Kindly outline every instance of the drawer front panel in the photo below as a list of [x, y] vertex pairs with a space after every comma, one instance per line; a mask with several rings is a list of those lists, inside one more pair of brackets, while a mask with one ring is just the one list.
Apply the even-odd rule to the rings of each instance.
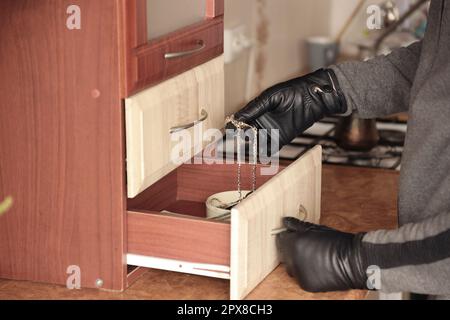
[[185, 125], [204, 120], [186, 131], [190, 137], [191, 147], [188, 154], [182, 154], [189, 160], [195, 152], [202, 149], [202, 132], [210, 128], [222, 128], [225, 116], [224, 111], [224, 73], [223, 60], [222, 56], [193, 69], [148, 90], [126, 99], [126, 124], [128, 197], [133, 198], [141, 192], [176, 168], [180, 162], [173, 161], [172, 152], [181, 149], [180, 138], [180, 133], [170, 133], [172, 129]]
[[[206, 62], [223, 54], [223, 17], [219, 18], [213, 19], [198, 24], [198, 27], [190, 27], [176, 33], [162, 40], [155, 40], [142, 47], [136, 49], [133, 57], [133, 61], [135, 65], [135, 71], [130, 88], [129, 93], [133, 93], [151, 86]], [[171, 58], [165, 57], [174, 53], [185, 53]]]
[[316, 147], [276, 176], [264, 185], [248, 198], [232, 210], [231, 227], [231, 289], [230, 293], [231, 299], [242, 299], [252, 291], [265, 277], [277, 267], [279, 263], [275, 241], [276, 237], [273, 233], [282, 228], [282, 217], [291, 216], [305, 219], [310, 222], [318, 223], [320, 218], [321, 184], [321, 147]]
[[170, 259], [200, 264], [206, 264], [230, 266], [230, 228], [229, 224], [199, 219], [194, 219], [176, 215], [170, 216], [156, 213], [148, 213], [128, 211], [128, 245], [127, 249], [128, 253], [150, 257], [156, 257], [166, 259]]

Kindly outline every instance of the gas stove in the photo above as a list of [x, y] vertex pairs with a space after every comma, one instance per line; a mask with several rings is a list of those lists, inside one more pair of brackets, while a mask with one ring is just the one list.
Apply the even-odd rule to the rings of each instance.
[[[335, 129], [340, 118], [334, 117], [330, 117], [324, 119], [313, 126], [280, 150], [279, 155], [280, 160], [286, 163], [295, 161], [312, 148], [317, 145], [321, 145], [323, 149], [323, 163], [337, 165], [395, 170], [400, 170], [404, 143], [407, 129], [406, 122], [395, 120], [387, 120], [383, 119], [377, 120], [377, 126], [380, 136], [380, 140], [377, 146], [368, 152], [351, 151], [342, 149], [338, 146], [334, 137]], [[219, 153], [225, 155], [232, 155], [236, 158], [236, 139], [225, 139], [219, 142], [216, 147]], [[246, 140], [245, 156], [248, 161], [250, 148]]]
[[280, 152], [280, 159], [289, 161], [293, 161], [297, 159], [307, 151], [317, 145], [323, 146], [323, 160], [324, 164], [342, 165], [360, 167], [379, 168], [393, 170], [400, 170], [401, 165], [401, 161], [407, 126], [405, 122], [386, 120], [377, 120], [377, 126], [380, 136], [379, 144], [373, 149], [367, 152], [350, 151], [340, 148], [336, 143], [334, 136], [335, 128], [339, 118], [327, 118], [317, 123], [303, 134], [295, 139], [288, 145], [282, 148]]

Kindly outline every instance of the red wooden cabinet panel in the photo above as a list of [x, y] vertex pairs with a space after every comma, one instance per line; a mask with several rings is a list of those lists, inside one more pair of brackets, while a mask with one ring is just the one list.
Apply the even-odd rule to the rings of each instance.
[[123, 17], [122, 21], [123, 31], [123, 72], [124, 76], [122, 88], [122, 96], [127, 97], [145, 88], [156, 84], [208, 61], [223, 53], [223, 24], [224, 0], [206, 0], [205, 20], [185, 27], [178, 30], [152, 40], [148, 40], [147, 27], [147, 0], [129, 0], [123, 3]]
[[68, 1], [40, 0], [0, 0], [0, 87], [2, 92], [0, 106], [0, 201], [11, 195], [14, 199], [11, 209], [0, 217], [0, 278], [61, 284], [65, 285], [78, 266], [80, 273], [81, 286], [95, 288], [99, 282], [104, 289], [121, 290], [125, 288], [126, 267], [124, 257], [126, 250], [126, 230], [124, 158], [125, 154], [122, 103], [119, 92], [119, 48], [117, 23], [119, 12], [116, 1], [77, 0], [76, 4], [81, 10], [81, 30], [66, 29]]

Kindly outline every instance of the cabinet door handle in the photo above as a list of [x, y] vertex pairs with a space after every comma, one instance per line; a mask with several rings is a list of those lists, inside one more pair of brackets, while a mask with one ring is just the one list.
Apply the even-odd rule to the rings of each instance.
[[198, 40], [197, 43], [197, 47], [191, 50], [184, 51], [178, 52], [166, 53], [164, 57], [166, 58], [164, 59], [173, 59], [188, 56], [199, 52], [205, 49], [206, 45], [204, 41], [202, 40]]
[[191, 123], [179, 126], [173, 127], [170, 129], [169, 133], [171, 134], [175, 133], [191, 128], [200, 123], [205, 121], [208, 117], [209, 116], [206, 110], [202, 110], [201, 113], [201, 118]]

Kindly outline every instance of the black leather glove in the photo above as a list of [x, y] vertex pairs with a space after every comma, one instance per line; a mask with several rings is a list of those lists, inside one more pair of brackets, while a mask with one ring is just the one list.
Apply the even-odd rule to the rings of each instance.
[[278, 129], [280, 138], [279, 144], [279, 148], [289, 143], [296, 137], [325, 116], [335, 114], [344, 114], [347, 110], [347, 104], [344, 96], [340, 89], [338, 82], [333, 70], [329, 69], [320, 69], [314, 73], [279, 84], [266, 90], [258, 97], [252, 101], [244, 108], [235, 115], [236, 120], [255, 126], [259, 129], [267, 129], [270, 138], [270, 129]]
[[300, 221], [294, 218], [284, 218], [284, 225], [289, 230], [277, 236], [277, 245], [281, 260], [285, 264], [288, 274], [296, 279], [302, 289], [311, 292], [320, 292], [343, 291], [353, 289], [366, 289], [367, 275], [366, 276], [367, 267], [364, 262], [362, 251], [362, 239], [364, 234], [353, 234], [345, 233], [326, 227]]

